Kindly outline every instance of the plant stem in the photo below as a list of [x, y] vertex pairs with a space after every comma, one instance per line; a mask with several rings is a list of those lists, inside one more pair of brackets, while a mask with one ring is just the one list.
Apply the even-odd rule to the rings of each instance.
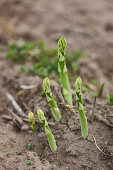
[[30, 111], [28, 115], [28, 119], [31, 127], [34, 132], [36, 129], [36, 125], [35, 121], [34, 114]]
[[72, 96], [71, 89], [68, 76], [67, 71], [65, 56], [67, 43], [66, 39], [65, 39], [63, 35], [59, 40], [58, 43], [58, 71], [60, 75], [60, 81], [63, 88], [63, 94], [65, 99], [68, 104], [72, 105]]
[[47, 100], [49, 103], [51, 107], [51, 109], [54, 119], [58, 122], [62, 121], [61, 120], [61, 114], [59, 109], [53, 96], [50, 88], [50, 82], [48, 78], [49, 77], [46, 77], [43, 82], [43, 92], [45, 93]]
[[45, 132], [48, 138], [49, 145], [52, 151], [52, 152], [56, 152], [57, 151], [57, 147], [55, 139], [50, 129], [45, 117], [43, 111], [40, 109], [37, 110], [38, 116], [38, 117], [43, 126], [45, 130]]
[[88, 130], [87, 119], [85, 113], [83, 104], [82, 99], [82, 92], [81, 91], [82, 81], [80, 77], [79, 76], [76, 80], [75, 84], [76, 92], [76, 99], [79, 112], [81, 127], [81, 133], [83, 138], [87, 138], [88, 134]]

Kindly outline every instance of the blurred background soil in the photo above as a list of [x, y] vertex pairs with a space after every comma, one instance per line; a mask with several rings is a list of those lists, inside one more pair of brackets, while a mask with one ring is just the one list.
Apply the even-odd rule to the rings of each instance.
[[56, 0], [58, 1], [46, 0], [47, 1], [41, 0], [42, 1], [36, 0], [33, 1], [29, 0], [8, 0], [10, 1], [0, 0], [0, 43], [3, 44], [9, 41], [23, 39], [28, 41], [30, 40], [34, 40], [36, 41], [41, 39], [46, 41], [50, 46], [55, 46], [60, 36], [63, 35], [67, 38], [68, 42], [68, 52], [73, 50], [78, 49], [90, 56], [90, 61], [81, 63], [86, 67], [81, 67], [80, 71], [83, 77], [91, 77], [95, 78], [100, 81], [105, 82], [106, 89], [109, 88], [112, 92], [113, 74], [113, 19], [112, 21], [113, 13], [113, 6], [111, 0], [102, 0], [96, 1], [98, 0], [93, 1], [87, 0], [84, 1], [80, 0], [69, 0], [71, 1], [63, 0]]

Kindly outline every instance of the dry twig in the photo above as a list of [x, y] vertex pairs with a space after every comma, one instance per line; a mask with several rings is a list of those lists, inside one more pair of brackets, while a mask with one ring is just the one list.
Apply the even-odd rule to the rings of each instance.
[[93, 122], [94, 118], [94, 112], [96, 101], [96, 95], [93, 102], [93, 106], [92, 115], [91, 122]]
[[14, 123], [15, 124], [21, 129], [21, 128], [23, 125], [24, 124], [22, 119], [18, 116], [10, 109], [8, 109], [9, 112], [11, 116], [12, 120]]
[[96, 140], [93, 134], [92, 134], [95, 144], [98, 150], [104, 154], [105, 154], [99, 147], [97, 144]]
[[26, 90], [35, 88], [35, 86], [36, 88], [38, 84], [34, 84], [32, 85], [22, 85], [20, 86], [21, 88]]
[[12, 95], [7, 92], [6, 95], [6, 96], [8, 99], [12, 104], [12, 105], [18, 113], [19, 116], [25, 116], [25, 115], [22, 109], [21, 108], [17, 103]]
[[113, 124], [110, 124], [108, 120], [103, 118], [101, 115], [99, 115], [95, 114], [94, 117], [98, 120], [104, 123], [110, 127], [112, 127], [113, 129]]

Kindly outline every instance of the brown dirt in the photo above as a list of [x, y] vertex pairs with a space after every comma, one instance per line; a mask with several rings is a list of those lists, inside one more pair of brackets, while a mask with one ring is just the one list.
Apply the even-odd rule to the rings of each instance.
[[[80, 73], [85, 82], [90, 78], [94, 78], [98, 81], [105, 83], [104, 89], [104, 93], [113, 92], [113, 24], [112, 20], [113, 12], [112, 0], [89, 1], [91, 0], [72, 0], [68, 1], [60, 0], [55, 1], [47, 0], [46, 1], [40, 0], [30, 1], [32, 0], [9, 0], [11, 1], [1, 0], [0, 5], [0, 66], [0, 123], [0, 169], [3, 170], [7, 169], [12, 170], [16, 169], [21, 170], [35, 169], [39, 170], [46, 169], [51, 169], [50, 165], [57, 165], [54, 169], [59, 170], [111, 170], [113, 166], [113, 122], [112, 118], [113, 114], [113, 106], [107, 105], [105, 98], [98, 99], [96, 103], [94, 121], [91, 123], [92, 110], [93, 106], [93, 100], [90, 95], [83, 90], [83, 95], [86, 113], [88, 118], [89, 130], [89, 136], [87, 140], [82, 140], [80, 133], [80, 126], [77, 108], [75, 113], [72, 112], [64, 106], [59, 105], [62, 113], [62, 122], [59, 124], [54, 122], [48, 105], [44, 96], [41, 95], [42, 80], [38, 77], [31, 77], [28, 75], [20, 73], [19, 66], [12, 63], [6, 58], [6, 49], [8, 41], [21, 39], [28, 40], [35, 40], [43, 39], [47, 41], [50, 46], [56, 45], [58, 38], [63, 34], [68, 40], [68, 50], [79, 49], [89, 56], [90, 56], [90, 60], [80, 61], [81, 64]], [[12, 122], [2, 120], [3, 115], [8, 115], [8, 108], [12, 108], [15, 113], [16, 112], [6, 97], [6, 92], [12, 94], [17, 102], [21, 107], [26, 115], [31, 109], [36, 115], [36, 111], [39, 107], [45, 111], [45, 114], [50, 124], [51, 129], [57, 141], [58, 149], [57, 153], [51, 153], [47, 140], [42, 127], [38, 123], [37, 131], [34, 133], [29, 130], [19, 130]], [[20, 86], [23, 84], [26, 85], [33, 84], [37, 83], [36, 89], [28, 90], [22, 90]], [[31, 143], [35, 145], [34, 151], [30, 151], [26, 146]], [[31, 165], [27, 165], [28, 160], [35, 162]], [[93, 136], [95, 137], [97, 143], [96, 147]], [[37, 152], [37, 156], [33, 156], [33, 152]], [[6, 152], [12, 152], [8, 157]], [[58, 103], [60, 102], [56, 96]], [[15, 144], [14, 148], [11, 144]], [[72, 98], [75, 98], [74, 93]], [[54, 85], [53, 87], [53, 93], [54, 91]], [[101, 150], [98, 149], [98, 146]]]

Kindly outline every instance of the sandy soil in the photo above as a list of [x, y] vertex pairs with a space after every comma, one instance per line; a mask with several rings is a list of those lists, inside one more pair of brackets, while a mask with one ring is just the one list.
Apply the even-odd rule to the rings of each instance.
[[[21, 170], [35, 169], [39, 170], [46, 169], [52, 169], [50, 165], [57, 165], [53, 169], [64, 170], [111, 170], [113, 165], [113, 122], [112, 118], [113, 114], [113, 107], [107, 105], [105, 98], [98, 99], [96, 103], [94, 121], [91, 123], [93, 100], [89, 94], [83, 91], [84, 103], [89, 125], [89, 136], [87, 140], [83, 140], [80, 136], [80, 127], [77, 109], [75, 113], [72, 112], [64, 106], [59, 105], [62, 112], [63, 118], [61, 124], [55, 123], [53, 119], [48, 105], [44, 96], [41, 95], [41, 81], [39, 77], [34, 78], [20, 73], [19, 66], [12, 63], [6, 58], [6, 48], [9, 41], [23, 39], [27, 41], [32, 40], [36, 41], [40, 39], [47, 41], [50, 46], [55, 46], [59, 37], [64, 34], [68, 41], [68, 51], [71, 51], [75, 49], [79, 49], [89, 56], [90, 56], [90, 60], [81, 61], [80, 74], [85, 82], [90, 78], [93, 78], [105, 84], [104, 89], [104, 93], [113, 92], [113, 20], [112, 22], [113, 14], [113, 9], [112, 0], [101, 0], [97, 1], [85, 0], [72, 0], [68, 1], [60, 0], [55, 1], [47, 0], [33, 0], [35, 1], [27, 0], [0, 0], [0, 90], [0, 147], [0, 169], [3, 170], [7, 169], [12, 170], [16, 169]], [[6, 92], [12, 94], [17, 102], [21, 107], [27, 116], [29, 110], [33, 110], [36, 115], [36, 109], [39, 107], [45, 111], [47, 119], [50, 123], [50, 126], [56, 138], [58, 147], [58, 152], [52, 154], [48, 145], [47, 139], [40, 124], [38, 124], [37, 130], [34, 134], [29, 130], [21, 130], [14, 126], [12, 122], [3, 120], [2, 116], [9, 113], [7, 108], [12, 108], [15, 113], [16, 113], [6, 96]], [[28, 85], [32, 79], [32, 83], [37, 83], [37, 86], [31, 90], [23, 90], [19, 87], [23, 84]], [[30, 151], [26, 146], [31, 143], [35, 145], [34, 151]], [[31, 165], [27, 165], [28, 160], [35, 162]], [[8, 152], [12, 152], [7, 157], [6, 153]], [[33, 152], [37, 152], [37, 156], [34, 156]], [[97, 147], [95, 143], [95, 138], [97, 143]], [[59, 99], [57, 98], [58, 103], [60, 103]], [[72, 98], [75, 98], [74, 93]], [[101, 150], [98, 149], [98, 145]]]

